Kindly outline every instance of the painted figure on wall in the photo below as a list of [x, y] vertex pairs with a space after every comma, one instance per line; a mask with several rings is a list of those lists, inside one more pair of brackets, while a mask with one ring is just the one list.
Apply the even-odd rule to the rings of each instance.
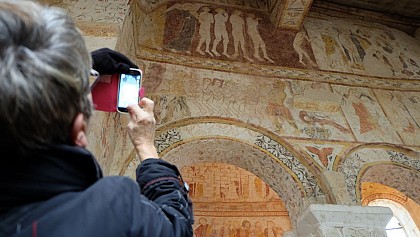
[[224, 89], [224, 80], [217, 78], [213, 78], [212, 81], [211, 86], [212, 94], [212, 98], [210, 102], [214, 107], [215, 105], [215, 111], [219, 110], [221, 115], [225, 115], [225, 116], [229, 114], [229, 112], [224, 105], [225, 101], [226, 93]]
[[265, 237], [265, 235], [263, 227], [261, 223], [262, 222], [256, 221], [254, 225], [254, 231], [253, 235], [256, 237]]
[[215, 9], [216, 13], [214, 16], [214, 31], [215, 39], [213, 40], [213, 44], [211, 52], [213, 52], [215, 56], [220, 56], [220, 54], [217, 50], [217, 47], [222, 40], [223, 47], [223, 51], [222, 54], [227, 57], [230, 58], [230, 57], [227, 52], [228, 48], [229, 39], [228, 34], [226, 27], [226, 22], [228, 21], [229, 17], [228, 13], [224, 10], [225, 9], [220, 8]]
[[265, 228], [264, 232], [266, 237], [277, 237], [276, 232], [275, 226], [274, 222], [270, 221], [268, 221], [267, 224], [267, 228]]
[[[203, 7], [200, 12], [198, 17], [199, 23], [199, 34], [200, 38], [196, 50], [199, 54], [204, 55], [205, 55], [205, 53], [210, 54], [208, 55], [212, 56], [214, 55], [210, 52], [211, 32], [211, 27], [214, 22], [214, 20], [213, 16], [210, 12], [210, 8], [208, 7]], [[202, 48], [203, 44], [205, 44], [205, 49], [203, 53]]]
[[145, 70], [145, 76], [144, 77], [142, 86], [146, 89], [147, 96], [155, 102], [154, 113], [156, 121], [159, 124], [161, 120], [161, 115], [162, 113], [160, 105], [161, 99], [162, 99], [158, 92], [158, 87], [162, 84], [164, 76], [166, 69], [164, 65], [156, 63], [151, 63], [153, 64], [148, 65]]
[[419, 112], [419, 107], [413, 111], [410, 107], [411, 102], [409, 98], [410, 98], [410, 94], [402, 92], [396, 91], [392, 91], [376, 90], [375, 94], [380, 102], [393, 126], [396, 130], [405, 144], [408, 145], [415, 145], [419, 144], [420, 138], [420, 121], [416, 121], [416, 114], [418, 110]]
[[324, 44], [326, 58], [327, 58], [329, 62], [328, 65], [329, 68], [337, 70], [341, 70], [348, 71], [348, 67], [343, 63], [345, 59], [345, 56], [340, 47], [336, 39], [331, 35], [333, 33], [321, 33], [321, 38]]
[[284, 7], [286, 14], [283, 14], [281, 20], [280, 18], [281, 23], [283, 26], [287, 26], [293, 28], [299, 28], [299, 24], [303, 19], [303, 14], [305, 11], [306, 0], [292, 0], [288, 1], [285, 1], [285, 5]]
[[307, 52], [306, 51], [305, 46], [304, 48], [305, 43], [309, 43], [310, 41], [310, 39], [309, 39], [305, 28], [303, 26], [302, 28], [295, 36], [293, 43], [293, 47], [296, 53], [298, 54], [299, 58], [299, 63], [300, 63], [305, 66], [306, 66], [306, 63], [303, 61], [305, 60], [309, 62], [311, 66], [316, 67], [317, 65], [311, 58]]
[[349, 30], [345, 29], [339, 29], [335, 27], [333, 27], [337, 35], [338, 42], [340, 43], [341, 48], [344, 53], [346, 59], [345, 61], [351, 68], [356, 69], [364, 69], [361, 65], [361, 59], [358, 54], [358, 51], [356, 47], [351, 39], [350, 35]]
[[199, 16], [197, 12], [202, 5], [202, 4], [185, 3], [183, 4], [178, 3], [168, 8], [164, 13], [166, 17], [171, 12], [177, 10], [178, 18], [182, 21], [181, 26], [175, 37], [163, 47], [174, 52], [185, 52], [191, 55], [191, 46], [193, 37], [195, 33], [196, 28], [196, 24], [198, 20]]
[[[417, 132], [415, 131], [420, 129], [420, 124], [416, 121], [411, 112], [407, 107], [402, 101], [402, 97], [399, 92], [389, 92], [389, 96], [390, 100], [395, 106], [397, 109], [398, 107], [398, 112], [394, 114], [398, 114], [400, 118], [399, 121], [399, 126], [404, 132], [414, 134]], [[403, 124], [402, 120], [406, 120]]]
[[355, 33], [351, 30], [350, 31], [350, 35], [349, 35], [351, 40], [355, 46], [357, 50], [358, 56], [362, 62], [363, 62], [366, 55], [366, 49], [367, 49], [372, 46], [372, 44], [366, 35], [364, 35], [362, 31], [358, 29], [357, 29]]
[[369, 95], [363, 92], [359, 93], [353, 88], [350, 88], [347, 93], [343, 95], [345, 99], [351, 100], [352, 106], [357, 117], [358, 117], [359, 123], [359, 133], [362, 134], [369, 132], [372, 130], [376, 130], [379, 129], [378, 121], [377, 120], [371, 113], [364, 103], [365, 102], [361, 98], [365, 98], [371, 102], [373, 102], [373, 98]]
[[240, 54], [240, 49], [242, 52], [243, 56], [247, 61], [252, 62], [254, 61], [248, 56], [248, 54], [246, 46], [244, 33], [245, 31], [245, 22], [243, 18], [242, 17], [242, 12], [238, 10], [234, 10], [234, 11], [231, 16], [230, 15], [229, 21], [232, 26], [232, 34], [234, 46], [234, 53], [231, 58], [237, 58]]
[[[258, 30], [258, 21], [262, 19], [258, 17], [254, 14], [248, 14], [247, 18], [246, 19], [246, 26], [248, 35], [251, 40], [253, 44], [254, 52], [253, 56], [260, 61], [264, 61], [264, 59], [272, 63], [275, 63], [272, 59], [268, 57], [267, 52], [266, 46], [264, 41], [260, 35], [259, 31]], [[261, 58], [260, 54], [260, 50], [261, 51], [263, 58]]]
[[161, 101], [162, 115], [161, 123], [166, 123], [173, 120], [178, 119], [185, 118], [191, 116], [191, 112], [189, 107], [187, 104], [187, 99], [185, 91], [185, 83], [187, 83], [184, 78], [188, 78], [188, 74], [180, 69], [179, 71], [175, 71], [173, 76], [170, 82], [165, 83], [160, 89], [160, 93], [165, 96]]
[[285, 126], [285, 122], [291, 126], [294, 130], [294, 134], [298, 135], [299, 131], [291, 112], [290, 109], [285, 106], [287, 95], [286, 93], [287, 87], [285, 82], [279, 80], [274, 82], [272, 91], [268, 93], [272, 96], [266, 108], [266, 113], [271, 117], [273, 122], [277, 129], [277, 132], [281, 133], [285, 133], [286, 128]]
[[219, 236], [222, 237], [234, 237], [234, 232], [232, 228], [232, 225], [231, 220], [225, 220], [222, 227], [220, 228], [219, 232]]
[[333, 127], [337, 129], [343, 133], [351, 133], [351, 131], [347, 128], [339, 124], [332, 119], [329, 118], [323, 115], [321, 115], [315, 112], [311, 112], [303, 110], [299, 112], [299, 118], [305, 123], [311, 125], [319, 125], [323, 127], [326, 125]]
[[420, 66], [418, 62], [412, 57], [408, 55], [408, 50], [405, 48], [401, 51], [398, 57], [401, 63], [401, 73], [407, 75], [407, 76], [420, 75]]
[[194, 231], [195, 236], [198, 237], [215, 237], [214, 231], [213, 231], [212, 227], [212, 223], [210, 224], [207, 223], [207, 219], [205, 218], [200, 218], [199, 220], [199, 224], [200, 224]]
[[251, 237], [252, 230], [251, 229], [251, 224], [248, 220], [244, 220], [242, 223], [242, 227], [240, 231], [240, 237]]

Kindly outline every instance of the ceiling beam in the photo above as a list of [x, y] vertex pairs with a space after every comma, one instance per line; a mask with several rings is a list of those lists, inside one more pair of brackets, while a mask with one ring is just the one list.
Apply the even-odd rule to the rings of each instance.
[[279, 0], [274, 7], [270, 13], [270, 18], [273, 24], [277, 27], [289, 29], [298, 30], [302, 27], [304, 20], [308, 13], [311, 6], [313, 0]]

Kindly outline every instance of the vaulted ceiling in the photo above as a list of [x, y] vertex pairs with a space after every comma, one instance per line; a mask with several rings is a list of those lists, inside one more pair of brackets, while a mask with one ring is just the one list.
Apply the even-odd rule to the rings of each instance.
[[[396, 16], [404, 17], [408, 17], [419, 20], [420, 18], [420, 0], [324, 0], [324, 2], [328, 2], [345, 6], [358, 8], [361, 9], [366, 10], [388, 14]], [[315, 3], [320, 1], [315, 0]]]
[[[264, 11], [271, 15], [271, 19], [276, 26], [292, 29], [299, 29], [308, 15], [323, 15], [352, 18], [372, 22], [376, 22], [405, 32], [410, 35], [415, 35], [420, 26], [420, 0], [239, 0], [235, 1], [231, 0], [221, 0], [217, 1], [211, 0], [192, 0], [189, 2], [203, 2], [214, 3], [218, 2], [226, 5], [239, 5], [257, 8], [257, 10]], [[60, 6], [69, 9], [72, 16], [75, 16], [76, 20], [96, 22], [112, 22], [116, 21], [108, 18], [113, 18], [109, 11], [115, 11], [114, 16], [122, 16], [128, 2], [139, 2], [149, 10], [173, 0], [108, 0], [105, 2], [101, 0], [39, 0], [40, 2]], [[85, 12], [92, 6], [98, 6], [108, 13], [107, 18], [101, 17], [91, 13]], [[291, 24], [287, 22], [289, 20], [286, 15], [295, 16], [295, 22]], [[119, 7], [113, 8], [114, 5]]]
[[310, 12], [311, 13], [325, 14], [351, 17], [383, 24], [404, 31], [410, 35], [414, 35], [416, 30], [420, 27], [420, 0], [313, 0]]

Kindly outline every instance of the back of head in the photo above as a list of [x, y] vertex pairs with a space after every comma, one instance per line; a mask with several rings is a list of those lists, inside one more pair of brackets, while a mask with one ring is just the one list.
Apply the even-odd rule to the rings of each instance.
[[83, 112], [87, 118], [91, 113], [91, 104], [88, 98], [89, 90], [88, 80], [91, 63], [91, 59], [83, 38], [71, 19], [60, 9], [42, 6], [30, 1], [0, 0], [0, 148], [15, 148], [21, 151], [29, 151], [35, 148], [42, 148], [52, 144], [62, 144], [69, 143], [70, 130], [73, 120], [78, 113]]

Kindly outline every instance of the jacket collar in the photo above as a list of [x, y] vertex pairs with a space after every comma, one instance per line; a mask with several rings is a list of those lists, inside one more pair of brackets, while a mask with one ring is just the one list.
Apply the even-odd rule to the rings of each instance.
[[62, 193], [83, 191], [102, 177], [102, 172], [97, 162], [90, 152], [83, 148], [66, 145], [55, 145], [47, 149], [35, 151], [28, 157], [4, 157], [0, 165], [0, 215], [5, 213], [12, 209], [33, 203], [47, 200]]

